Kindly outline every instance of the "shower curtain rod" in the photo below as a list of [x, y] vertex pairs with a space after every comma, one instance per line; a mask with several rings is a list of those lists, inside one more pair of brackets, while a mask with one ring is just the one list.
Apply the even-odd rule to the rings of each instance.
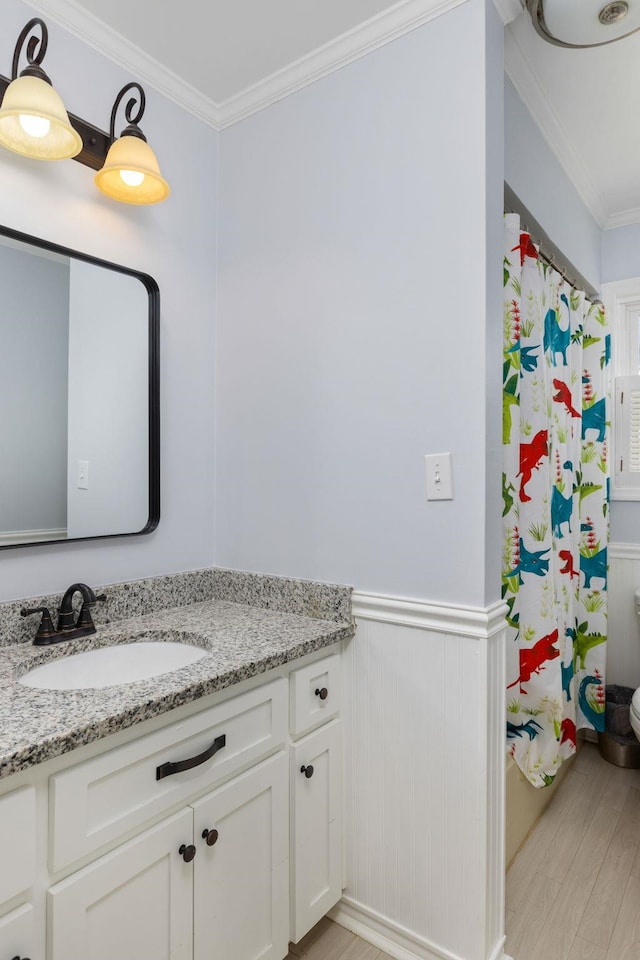
[[597, 290], [584, 278], [563, 255], [559, 249], [552, 241], [537, 221], [532, 216], [509, 186], [505, 182], [504, 189], [504, 213], [516, 213], [520, 216], [522, 228], [530, 235], [534, 243], [538, 247], [540, 257], [561, 274], [564, 280], [570, 284], [574, 289], [585, 292], [587, 300], [594, 303], [601, 303], [601, 297]]

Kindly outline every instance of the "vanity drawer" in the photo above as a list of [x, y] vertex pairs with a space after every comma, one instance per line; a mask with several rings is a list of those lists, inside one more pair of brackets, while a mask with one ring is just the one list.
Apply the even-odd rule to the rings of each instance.
[[0, 917], [0, 958], [9, 960], [14, 957], [31, 957], [35, 960], [35, 944], [36, 938], [33, 907], [29, 904], [25, 904], [4, 917]]
[[[50, 782], [50, 869], [55, 872], [102, 848], [201, 790], [218, 783], [276, 750], [287, 739], [287, 680], [280, 678], [129, 743], [53, 776]], [[189, 769], [171, 770], [188, 760], [201, 761]]]
[[36, 848], [35, 792], [33, 787], [24, 787], [0, 797], [0, 868], [0, 905], [29, 888], [34, 883]]
[[295, 671], [291, 679], [291, 733], [295, 736], [301, 735], [336, 716], [340, 712], [341, 689], [340, 666], [340, 654], [335, 654]]

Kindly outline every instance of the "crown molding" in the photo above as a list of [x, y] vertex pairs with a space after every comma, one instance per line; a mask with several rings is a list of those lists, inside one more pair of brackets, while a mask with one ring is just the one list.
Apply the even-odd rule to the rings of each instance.
[[312, 52], [220, 104], [221, 126], [226, 127], [260, 110], [352, 62], [468, 1], [466, 0], [402, 0], [392, 7], [338, 37]]
[[601, 229], [605, 229], [608, 221], [608, 215], [604, 201], [594, 185], [587, 168], [570, 143], [564, 132], [562, 124], [551, 102], [544, 92], [539, 78], [511, 30], [507, 28], [505, 32], [505, 71], [557, 159]]
[[204, 122], [218, 130], [233, 124], [431, 20], [444, 14], [469, 0], [400, 0], [390, 8], [259, 82], [220, 103], [214, 102], [124, 37], [84, 9], [74, 0], [28, 0], [31, 6], [107, 57]]
[[635, 224], [640, 222], [640, 206], [630, 208], [610, 214], [607, 218], [605, 226], [607, 230], [625, 226]]
[[143, 81], [190, 113], [214, 128], [219, 129], [219, 106], [120, 34], [81, 7], [75, 0], [29, 0], [30, 6], [60, 25], [72, 34], [124, 69], [133, 73], [137, 79]]
[[524, 8], [524, 0], [492, 0], [505, 26], [517, 18], [522, 12]]

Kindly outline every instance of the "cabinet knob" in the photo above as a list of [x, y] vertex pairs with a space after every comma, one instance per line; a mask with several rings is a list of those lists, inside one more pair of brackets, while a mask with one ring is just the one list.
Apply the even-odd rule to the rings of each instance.
[[315, 688], [315, 695], [319, 697], [323, 702], [328, 696], [328, 690], [325, 686], [321, 688]]
[[218, 830], [214, 828], [210, 830], [204, 829], [202, 833], [202, 837], [206, 842], [208, 846], [213, 846], [217, 842], [219, 835]]
[[307, 779], [311, 778], [313, 776], [314, 770], [313, 766], [311, 764], [307, 765], [302, 765], [299, 771], [304, 774]]
[[193, 844], [188, 845], [182, 844], [179, 848], [179, 854], [182, 855], [184, 861], [188, 863], [193, 860], [196, 854], [196, 848]]

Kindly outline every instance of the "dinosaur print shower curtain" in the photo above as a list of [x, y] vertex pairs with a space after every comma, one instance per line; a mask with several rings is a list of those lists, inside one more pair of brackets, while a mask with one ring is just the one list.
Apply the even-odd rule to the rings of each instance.
[[521, 231], [518, 214], [505, 216], [503, 414], [504, 471], [503, 476], [503, 514], [504, 526], [502, 595], [508, 606], [507, 663], [507, 748], [531, 783], [539, 788], [552, 782], [563, 760], [575, 752], [576, 729], [604, 730], [604, 674], [607, 627], [607, 557], [609, 506], [609, 380], [610, 338], [602, 305], [592, 304], [541, 259], [529, 235]]

